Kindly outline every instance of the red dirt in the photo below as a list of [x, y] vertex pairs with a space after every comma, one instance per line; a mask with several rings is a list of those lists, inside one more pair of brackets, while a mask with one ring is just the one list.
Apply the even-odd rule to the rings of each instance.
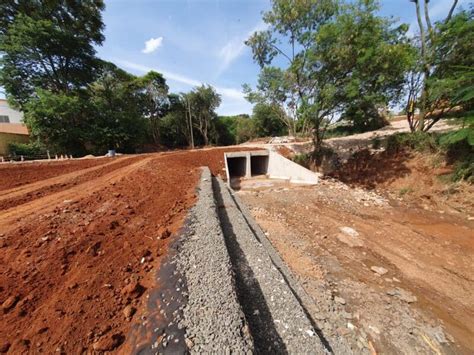
[[291, 160], [294, 157], [295, 153], [290, 149], [286, 146], [279, 146], [277, 149], [277, 151], [278, 153], [286, 158]]
[[[107, 163], [111, 158], [102, 158], [100, 159], [90, 159], [78, 160], [60, 161], [24, 163], [12, 163], [14, 164], [5, 163], [0, 165], [0, 176], [2, 176], [2, 180], [0, 182], [0, 191], [20, 186], [59, 175]], [[42, 170], [41, 174], [37, 174], [39, 169]]]
[[[156, 286], [154, 277], [169, 243], [181, 227], [187, 212], [195, 201], [195, 189], [199, 174], [199, 166], [208, 165], [215, 176], [222, 174], [224, 149], [205, 150], [136, 156], [118, 160], [97, 169], [83, 170], [91, 167], [88, 161], [67, 162], [64, 169], [57, 168], [63, 164], [44, 164], [5, 166], [0, 169], [0, 178], [5, 195], [13, 196], [14, 202], [0, 212], [0, 350], [8, 349], [10, 353], [31, 352], [52, 353], [56, 352], [75, 353], [112, 350], [118, 351], [127, 338], [131, 322], [139, 318], [149, 290]], [[35, 182], [53, 178], [61, 181], [49, 188]], [[25, 179], [21, 173], [21, 167], [25, 168]], [[23, 189], [6, 188], [23, 185]], [[130, 315], [132, 306], [137, 312]], [[76, 173], [68, 174], [75, 169]]]

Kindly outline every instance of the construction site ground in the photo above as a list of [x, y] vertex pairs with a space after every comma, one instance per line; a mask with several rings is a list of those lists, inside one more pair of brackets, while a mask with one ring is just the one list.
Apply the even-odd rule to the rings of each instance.
[[[224, 152], [243, 148], [214, 149], [45, 163], [2, 164], [0, 168], [0, 352], [21, 353], [72, 353], [113, 351], [127, 353], [136, 348], [133, 329], [146, 320], [146, 305], [150, 290], [167, 286], [163, 277], [158, 285], [155, 276], [180, 230], [191, 207], [196, 203], [200, 166], [208, 166], [214, 176], [223, 176]], [[298, 186], [281, 183], [249, 184], [236, 194], [247, 206], [273, 245], [315, 303], [308, 311], [333, 353], [428, 353], [467, 354], [474, 352], [474, 280], [472, 274], [474, 262], [474, 224], [470, 189], [463, 190], [467, 195], [453, 204], [435, 199], [401, 198], [386, 186], [375, 192], [329, 178], [314, 186]]]
[[195, 192], [201, 166], [208, 166], [214, 175], [222, 175], [224, 149], [191, 151], [110, 158], [13, 164], [2, 164], [0, 168], [0, 314], [0, 351], [44, 353], [80, 353], [84, 351], [107, 351], [126, 348], [127, 336], [133, 321], [139, 321], [143, 298], [151, 287], [155, 287], [154, 275], [162, 257], [166, 255], [168, 243], [181, 227], [188, 210], [195, 202]]

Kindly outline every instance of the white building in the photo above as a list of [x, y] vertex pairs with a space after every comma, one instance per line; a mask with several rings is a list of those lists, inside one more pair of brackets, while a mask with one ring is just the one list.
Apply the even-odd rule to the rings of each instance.
[[23, 118], [23, 113], [21, 112], [11, 108], [8, 104], [6, 99], [4, 99], [0, 98], [0, 123], [21, 123]]

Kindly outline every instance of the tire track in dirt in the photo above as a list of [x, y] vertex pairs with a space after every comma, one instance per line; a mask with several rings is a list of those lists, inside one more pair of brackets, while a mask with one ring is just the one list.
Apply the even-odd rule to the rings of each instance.
[[[189, 166], [187, 157], [165, 157], [155, 156], [143, 157], [137, 162], [88, 182], [5, 211], [0, 214], [1, 245], [0, 280], [0, 303], [10, 300], [14, 305], [3, 310], [0, 325], [0, 347], [7, 346], [12, 353], [36, 352], [99, 353], [116, 349], [124, 342], [132, 323], [142, 322], [141, 311], [147, 290], [155, 287], [154, 272], [159, 266], [161, 257], [166, 253], [168, 243], [182, 224], [187, 210], [194, 202], [198, 173], [194, 166]], [[5, 231], [9, 223], [14, 226]], [[64, 204], [65, 198], [73, 201]]]
[[72, 186], [97, 178], [109, 172], [122, 167], [140, 158], [134, 157], [126, 157], [103, 164], [82, 170], [69, 173], [29, 184], [23, 185], [19, 187], [4, 191], [0, 197], [0, 211], [6, 210], [56, 192], [68, 189]]
[[104, 164], [112, 158], [101, 158], [97, 159], [89, 159], [50, 161], [24, 162], [20, 163], [6, 163], [0, 164], [0, 175], [2, 178], [0, 181], [0, 191], [6, 190], [32, 183], [60, 175]]
[[30, 218], [34, 215], [47, 212], [63, 202], [71, 200], [70, 202], [74, 201], [91, 194], [103, 188], [108, 185], [116, 182], [133, 171], [147, 164], [153, 158], [142, 158], [137, 162], [126, 166], [99, 177], [99, 178], [87, 181], [81, 184], [62, 191], [57, 192], [24, 204], [18, 207], [13, 207], [3, 211], [0, 216], [0, 229], [4, 233], [8, 232], [15, 227], [15, 222], [19, 222], [26, 215]]

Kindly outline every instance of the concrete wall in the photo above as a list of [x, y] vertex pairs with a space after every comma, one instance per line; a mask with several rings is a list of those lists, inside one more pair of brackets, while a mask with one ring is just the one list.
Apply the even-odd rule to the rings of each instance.
[[288, 180], [293, 183], [314, 184], [318, 183], [319, 174], [313, 172], [285, 158], [276, 152], [264, 150], [258, 151], [236, 152], [224, 153], [225, 157], [227, 180], [230, 185], [231, 177], [240, 177], [251, 178], [252, 176], [265, 175], [269, 178]]
[[284, 157], [274, 151], [270, 151], [269, 154], [268, 174], [269, 178], [282, 179], [289, 179], [290, 182], [295, 183], [313, 184], [317, 184], [319, 179], [319, 175]]
[[23, 118], [23, 113], [19, 111], [13, 109], [9, 107], [6, 100], [4, 99], [0, 99], [0, 116], [8, 116], [9, 118], [9, 122], [12, 123], [21, 123]]

